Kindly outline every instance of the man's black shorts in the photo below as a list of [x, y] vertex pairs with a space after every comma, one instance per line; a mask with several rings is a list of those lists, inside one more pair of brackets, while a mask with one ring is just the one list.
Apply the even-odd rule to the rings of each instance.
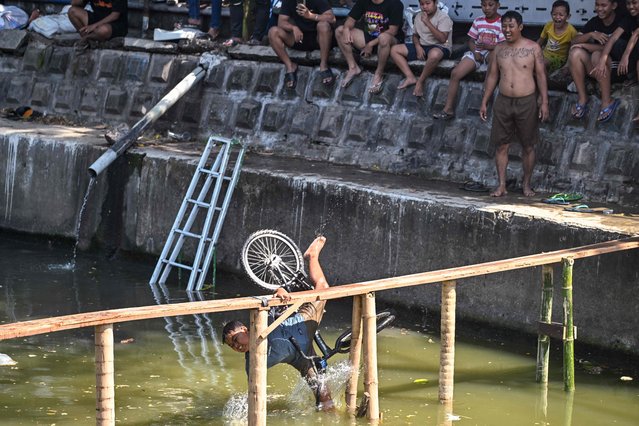
[[319, 44], [317, 40], [318, 36], [317, 37], [317, 32], [313, 31], [314, 32], [303, 32], [303, 37], [302, 42], [297, 42], [293, 44], [292, 49], [303, 51], [310, 51], [319, 50]]
[[[111, 37], [125, 37], [128, 31], [128, 27], [126, 23], [122, 20], [117, 20], [110, 23], [112, 30]], [[88, 15], [88, 24], [90, 25], [95, 23], [105, 18], [104, 16], [100, 16], [91, 11], [87, 11]]]

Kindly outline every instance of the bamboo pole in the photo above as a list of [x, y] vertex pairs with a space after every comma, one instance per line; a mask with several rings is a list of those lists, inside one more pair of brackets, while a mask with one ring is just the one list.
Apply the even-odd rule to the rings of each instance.
[[96, 425], [103, 426], [111, 426], [115, 425], [115, 402], [114, 369], [114, 349], [113, 324], [95, 326], [95, 355], [96, 377]]
[[453, 400], [454, 380], [455, 335], [455, 318], [456, 296], [456, 281], [446, 281], [442, 283], [441, 298], [441, 332], [440, 355], [439, 388], [439, 401], [442, 403]]
[[448, 400], [440, 403], [438, 408], [437, 419], [437, 426], [453, 426], [453, 400]]
[[266, 421], [267, 407], [266, 400], [267, 394], [266, 390], [267, 380], [267, 353], [268, 341], [259, 337], [267, 327], [268, 319], [268, 308], [262, 308], [250, 310], [249, 374], [248, 405], [248, 426], [266, 426]]
[[379, 419], [378, 379], [377, 370], [377, 343], [375, 293], [367, 293], [363, 299], [363, 333], [365, 361], [364, 380], [365, 392], [368, 392], [370, 398], [367, 415], [367, 419], [371, 420], [375, 420]]
[[574, 337], [573, 314], [572, 276], [574, 261], [572, 258], [564, 258], [562, 262], [563, 264], [563, 284], [562, 288], [563, 302], [564, 327], [563, 350], [563, 368], [564, 390], [572, 393], [575, 389], [574, 374]]
[[354, 414], [356, 409], [357, 401], [357, 389], [358, 385], [362, 343], [362, 296], [353, 296], [351, 340], [349, 355], [349, 362], [351, 369], [349, 380], [346, 387], [345, 394], [345, 398], [347, 410], [350, 414]]
[[[553, 283], [553, 268], [549, 265], [542, 266], [542, 296], [540, 312], [540, 321], [549, 324], [551, 323], [552, 315]], [[539, 333], [538, 340], [536, 379], [537, 382], [548, 383], [549, 354], [550, 350], [550, 336]]]

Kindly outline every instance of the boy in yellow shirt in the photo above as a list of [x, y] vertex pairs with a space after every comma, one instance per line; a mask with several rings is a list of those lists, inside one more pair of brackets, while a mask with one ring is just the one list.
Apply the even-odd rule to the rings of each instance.
[[551, 14], [552, 20], [545, 25], [537, 42], [542, 47], [544, 59], [548, 75], [557, 70], [566, 64], [572, 40], [578, 33], [574, 26], [567, 22], [570, 17], [570, 7], [568, 2], [564, 0], [556, 0], [552, 5]]

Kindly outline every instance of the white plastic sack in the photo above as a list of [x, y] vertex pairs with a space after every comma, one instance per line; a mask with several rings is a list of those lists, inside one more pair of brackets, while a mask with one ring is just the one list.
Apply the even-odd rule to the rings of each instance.
[[77, 31], [68, 18], [68, 10], [72, 6], [66, 5], [59, 14], [42, 16], [32, 21], [29, 26], [28, 29], [39, 33], [48, 38], [50, 38], [57, 33], [73, 33]]
[[23, 10], [15, 6], [4, 6], [0, 4], [0, 30], [9, 29], [20, 29], [25, 27], [28, 21], [29, 17], [27, 13]]

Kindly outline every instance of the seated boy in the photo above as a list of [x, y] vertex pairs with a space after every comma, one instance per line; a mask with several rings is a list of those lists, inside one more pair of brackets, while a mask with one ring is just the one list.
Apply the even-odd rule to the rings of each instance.
[[500, 6], [499, 0], [482, 0], [480, 5], [484, 16], [479, 16], [474, 20], [468, 33], [469, 38], [468, 43], [469, 49], [452, 71], [449, 83], [447, 97], [443, 110], [432, 115], [436, 119], [443, 119], [445, 120], [454, 118], [455, 103], [458, 90], [462, 79], [472, 72], [479, 70], [482, 66], [486, 67], [492, 55], [491, 54], [497, 44], [504, 41], [504, 38], [501, 27], [501, 16], [497, 13]]
[[[424, 83], [434, 70], [442, 59], [450, 58], [452, 43], [452, 31], [453, 23], [449, 16], [438, 8], [438, 0], [419, 0], [421, 11], [414, 16], [414, 24], [413, 43], [395, 45], [391, 50], [391, 56], [394, 62], [406, 77], [397, 88], [402, 89], [414, 85], [413, 95], [419, 97], [423, 96]], [[416, 79], [407, 62], [415, 59], [426, 60], [420, 78]]]
[[[611, 98], [611, 78], [619, 78], [614, 61], [618, 61], [623, 53], [633, 28], [632, 22], [625, 14], [617, 12], [618, 0], [596, 0], [596, 16], [589, 20], [583, 28], [583, 32], [578, 34], [573, 40], [573, 44], [569, 51], [568, 66], [576, 88], [578, 96], [577, 102], [572, 108], [571, 115], [576, 119], [581, 119], [586, 115], [588, 108], [588, 94], [586, 88], [586, 77], [594, 77], [599, 84], [601, 95], [601, 106], [597, 121], [606, 122], [612, 117], [620, 101]], [[614, 68], [614, 72], [610, 71]]]
[[353, 48], [359, 49], [361, 57], [369, 57], [377, 50], [378, 64], [368, 93], [375, 94], [382, 92], [384, 80], [384, 71], [392, 46], [403, 40], [404, 36], [402, 30], [404, 5], [400, 0], [358, 0], [351, 10], [343, 25], [336, 29], [336, 39], [348, 65], [348, 69], [341, 83], [342, 87], [347, 87], [362, 71], [354, 57]]
[[[306, 380], [315, 394], [317, 407], [324, 410], [332, 410], [333, 404], [330, 393], [327, 387], [316, 377], [312, 362], [300, 356], [288, 336], [295, 336], [297, 342], [306, 355], [310, 356], [314, 355], [313, 341], [314, 335], [323, 317], [326, 301], [316, 301], [303, 304], [297, 313], [288, 318], [272, 331], [267, 337], [268, 343], [267, 368], [282, 363], [286, 363], [297, 369]], [[224, 326], [222, 334], [223, 342], [229, 345], [236, 352], [245, 353], [247, 374], [249, 365], [249, 332], [247, 327], [239, 321], [231, 321]], [[321, 236], [316, 238], [311, 244], [304, 255], [309, 264], [309, 278], [315, 290], [330, 288], [319, 262], [319, 255], [326, 241], [325, 237]], [[284, 301], [290, 300], [290, 294], [280, 287], [274, 296]], [[272, 315], [269, 315], [269, 323], [274, 319]]]
[[564, 66], [567, 62], [569, 50], [573, 39], [578, 33], [574, 26], [567, 22], [570, 17], [570, 7], [568, 2], [564, 0], [557, 0], [552, 4], [551, 14], [552, 20], [546, 23], [537, 42], [542, 47], [545, 65], [548, 75]]
[[284, 64], [286, 69], [285, 80], [285, 87], [291, 90], [296, 88], [298, 67], [290, 58], [285, 47], [306, 51], [320, 50], [320, 73], [323, 85], [331, 85], [334, 81], [334, 75], [328, 64], [328, 58], [332, 44], [332, 26], [336, 20], [331, 7], [327, 0], [308, 0], [304, 3], [296, 3], [296, 0], [283, 0], [281, 9], [279, 14], [277, 26], [271, 28], [268, 33], [270, 45], [278, 57]]
[[[82, 38], [76, 45], [76, 50], [83, 50], [89, 47], [89, 40], [98, 41], [105, 41], [115, 37], [125, 37], [128, 31], [128, 12], [127, 1], [125, 0], [72, 0], [72, 6], [69, 10], [68, 15], [70, 21], [78, 31]], [[94, 12], [86, 11], [84, 8], [89, 1]]]

